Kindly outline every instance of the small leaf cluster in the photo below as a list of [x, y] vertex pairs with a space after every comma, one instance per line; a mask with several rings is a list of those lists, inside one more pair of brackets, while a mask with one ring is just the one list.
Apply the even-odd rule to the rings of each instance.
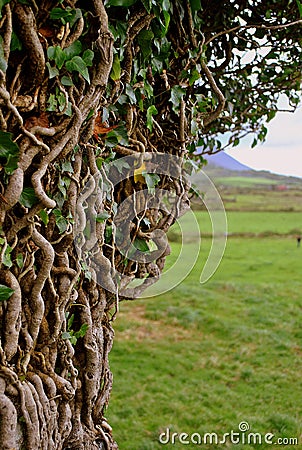
[[86, 334], [89, 327], [89, 325], [87, 324], [82, 324], [79, 330], [75, 332], [72, 328], [72, 327], [74, 323], [75, 315], [73, 314], [70, 315], [68, 311], [66, 314], [67, 324], [67, 331], [63, 332], [61, 336], [63, 340], [67, 340], [66, 339], [70, 340], [70, 341], [72, 345], [76, 345], [78, 339], [84, 337]]

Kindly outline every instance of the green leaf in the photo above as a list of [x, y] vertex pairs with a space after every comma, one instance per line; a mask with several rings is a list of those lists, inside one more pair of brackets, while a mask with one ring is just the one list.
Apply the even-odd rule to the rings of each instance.
[[145, 8], [149, 14], [150, 14], [152, 6], [152, 0], [141, 0]]
[[79, 330], [76, 332], [74, 334], [76, 338], [80, 338], [85, 336], [89, 327], [89, 325], [87, 324], [82, 324]]
[[70, 330], [72, 327], [74, 320], [75, 316], [73, 313], [68, 320], [67, 324], [67, 328]]
[[68, 60], [72, 59], [75, 56], [79, 56], [82, 51], [82, 45], [80, 41], [75, 41], [68, 47], [63, 50], [63, 51], [65, 55], [65, 59]]
[[47, 55], [50, 60], [54, 60], [58, 68], [60, 69], [63, 67], [66, 57], [64, 52], [60, 46], [49, 46], [47, 50]]
[[137, 2], [137, 0], [109, 0], [107, 3], [108, 6], [118, 6], [127, 7], [131, 6]]
[[25, 187], [23, 190], [19, 199], [19, 202], [25, 207], [30, 208], [34, 205], [38, 203], [38, 198], [37, 198], [35, 193], [34, 188], [30, 187]]
[[2, 18], [2, 10], [3, 6], [5, 6], [8, 2], [9, 4], [10, 0], [0, 0], [0, 18]]
[[150, 252], [150, 249], [147, 242], [145, 240], [136, 237], [134, 241], [134, 247], [138, 250], [142, 252]]
[[108, 245], [111, 241], [111, 239], [113, 234], [113, 230], [111, 225], [107, 225], [109, 226], [106, 226], [105, 231], [105, 241]]
[[5, 267], [11, 268], [13, 264], [11, 258], [11, 253], [13, 249], [8, 245], [4, 253], [2, 262]]
[[63, 161], [61, 167], [62, 167], [62, 171], [73, 173], [74, 171], [72, 165], [70, 161]]
[[69, 76], [65, 76], [65, 74], [61, 79], [61, 81], [62, 85], [67, 86], [73, 86], [73, 82], [72, 80]]
[[193, 69], [189, 79], [189, 83], [191, 87], [197, 80], [199, 80], [201, 75], [200, 74], [196, 69]]
[[49, 217], [47, 211], [45, 211], [44, 209], [40, 211], [39, 214], [40, 217], [45, 226], [47, 226], [49, 221]]
[[54, 208], [53, 213], [55, 217], [56, 224], [59, 230], [60, 235], [61, 234], [63, 233], [67, 230], [68, 224], [68, 222], [64, 216], [63, 216], [61, 211], [57, 209], [55, 209]]
[[147, 128], [148, 128], [151, 133], [153, 129], [153, 115], [158, 114], [158, 112], [157, 108], [153, 105], [152, 105], [148, 107], [147, 112]]
[[128, 135], [126, 127], [122, 124], [121, 123], [118, 127], [108, 133], [107, 133], [105, 142], [106, 146], [110, 147], [114, 147], [119, 144], [127, 146], [129, 142], [128, 139]]
[[78, 8], [74, 9], [70, 8], [72, 7], [66, 7], [65, 9], [56, 7], [50, 11], [50, 18], [53, 20], [61, 20], [62, 23], [65, 24], [68, 22], [73, 26], [73, 25], [82, 15], [81, 9]]
[[90, 82], [90, 80], [88, 70], [86, 65], [82, 58], [78, 56], [74, 56], [71, 60], [66, 62], [66, 69], [71, 72], [74, 71], [76, 71], [80, 73], [89, 84]]
[[143, 56], [145, 59], [149, 57], [151, 55], [152, 51], [152, 41], [154, 37], [154, 33], [150, 30], [143, 29], [138, 35], [138, 42], [142, 52]]
[[158, 174], [152, 173], [148, 173], [144, 171], [143, 173], [142, 171], [142, 175], [145, 179], [148, 189], [149, 193], [153, 195], [155, 192], [155, 186], [159, 183], [160, 179], [160, 177]]
[[3, 39], [1, 35], [0, 38], [0, 70], [3, 70], [1, 71], [6, 72], [7, 68], [7, 63], [4, 57], [3, 43]]
[[22, 50], [22, 43], [16, 33], [13, 30], [11, 40], [10, 49], [12, 52], [16, 50]]
[[48, 61], [46, 64], [46, 65], [49, 71], [49, 79], [51, 79], [59, 75], [59, 69], [58, 71], [57, 67], [52, 67]]
[[7, 286], [0, 284], [0, 302], [8, 300], [14, 292], [15, 291]]
[[93, 64], [94, 52], [92, 50], [88, 49], [83, 53], [82, 58], [85, 63], [87, 67], [91, 67]]
[[17, 144], [13, 142], [12, 137], [12, 133], [5, 132], [0, 130], [0, 158], [6, 158], [5, 171], [7, 174], [11, 174], [18, 166], [18, 162], [19, 148]]
[[162, 7], [163, 11], [169, 11], [171, 8], [170, 0], [163, 0], [162, 3]]
[[126, 84], [126, 94], [129, 98], [130, 102], [130, 104], [136, 104], [137, 102], [136, 96], [132, 86], [130, 84]]
[[238, 146], [240, 142], [239, 138], [235, 138], [233, 143], [233, 147]]
[[186, 92], [184, 88], [183, 88], [178, 85], [176, 85], [172, 87], [171, 92], [171, 96], [170, 101], [172, 102], [173, 106], [173, 110], [176, 112], [178, 109], [180, 105], [182, 99], [185, 93]]
[[113, 59], [112, 70], [111, 68], [110, 78], [114, 81], [116, 81], [120, 79], [121, 75], [121, 67], [119, 58], [117, 54], [115, 54]]
[[201, 9], [201, 0], [190, 0], [190, 2], [191, 8], [193, 12], [196, 11], [202, 10]]
[[58, 103], [56, 98], [54, 94], [50, 94], [50, 95], [47, 101], [48, 107], [47, 106], [47, 111], [52, 112], [56, 111], [57, 107], [57, 103]]
[[124, 168], [125, 169], [130, 169], [128, 162], [126, 162], [124, 158], [120, 158], [122, 159], [118, 159], [114, 160], [112, 164], [116, 167], [119, 173], [122, 174]]
[[62, 339], [67, 340], [65, 339], [70, 339], [72, 338], [72, 334], [68, 331], [62, 332], [62, 336], [61, 334]]
[[96, 221], [96, 222], [100, 223], [104, 223], [110, 216], [111, 215], [107, 212], [105, 211], [97, 215], [95, 219]]
[[169, 13], [168, 12], [164, 10], [163, 12], [164, 18], [164, 29], [165, 33], [163, 34], [166, 34], [168, 30], [170, 22], [171, 17]]
[[18, 269], [22, 269], [24, 262], [24, 258], [22, 253], [19, 253], [16, 258], [16, 262], [18, 267], [20, 268]]
[[298, 6], [300, 17], [302, 17], [302, 4], [300, 0], [296, 0]]

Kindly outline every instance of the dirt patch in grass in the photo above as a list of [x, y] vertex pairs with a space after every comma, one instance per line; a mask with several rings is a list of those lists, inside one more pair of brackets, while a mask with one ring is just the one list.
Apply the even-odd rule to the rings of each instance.
[[117, 322], [115, 324], [116, 335], [117, 339], [128, 340], [144, 341], [148, 340], [157, 341], [169, 339], [174, 341], [188, 340], [192, 338], [192, 334], [190, 330], [182, 327], [178, 324], [168, 324], [163, 320], [152, 320], [146, 317], [146, 305], [140, 303], [122, 304]]

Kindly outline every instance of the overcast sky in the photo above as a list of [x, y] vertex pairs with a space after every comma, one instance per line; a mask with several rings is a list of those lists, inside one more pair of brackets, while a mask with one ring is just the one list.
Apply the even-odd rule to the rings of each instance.
[[302, 177], [302, 106], [294, 113], [289, 113], [279, 112], [273, 120], [267, 125], [268, 129], [268, 133], [266, 138], [266, 142], [251, 149], [249, 142], [243, 142], [236, 147], [226, 150], [227, 153], [242, 163], [247, 165], [254, 169], [267, 170], [277, 173]]

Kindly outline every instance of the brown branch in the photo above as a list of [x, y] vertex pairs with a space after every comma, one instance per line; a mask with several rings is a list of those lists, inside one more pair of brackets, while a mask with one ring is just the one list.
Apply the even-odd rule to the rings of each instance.
[[3, 348], [6, 356], [6, 360], [9, 362], [16, 353], [17, 352], [19, 335], [20, 330], [21, 326], [21, 291], [20, 286], [17, 280], [13, 274], [8, 270], [0, 272], [0, 277], [1, 281], [15, 291], [11, 296], [7, 302], [5, 309], [4, 318], [4, 343]]
[[217, 97], [218, 101], [218, 105], [215, 111], [206, 116], [204, 120], [204, 126], [206, 126], [210, 123], [217, 119], [223, 110], [225, 105], [225, 98], [221, 91], [218, 87], [214, 78], [211, 72], [208, 67], [204, 61], [202, 61], [201, 65], [204, 72], [206, 76], [213, 91]]
[[263, 25], [246, 25], [244, 26], [240, 25], [227, 30], [224, 30], [218, 33], [207, 40], [205, 41], [205, 45], [207, 45], [214, 40], [223, 35], [231, 33], [240, 30], [250, 29], [252, 28], [268, 30], [277, 30], [287, 28], [295, 25], [302, 24], [302, 19], [301, 19], [285, 24], [276, 25], [268, 26], [261, 24]]

